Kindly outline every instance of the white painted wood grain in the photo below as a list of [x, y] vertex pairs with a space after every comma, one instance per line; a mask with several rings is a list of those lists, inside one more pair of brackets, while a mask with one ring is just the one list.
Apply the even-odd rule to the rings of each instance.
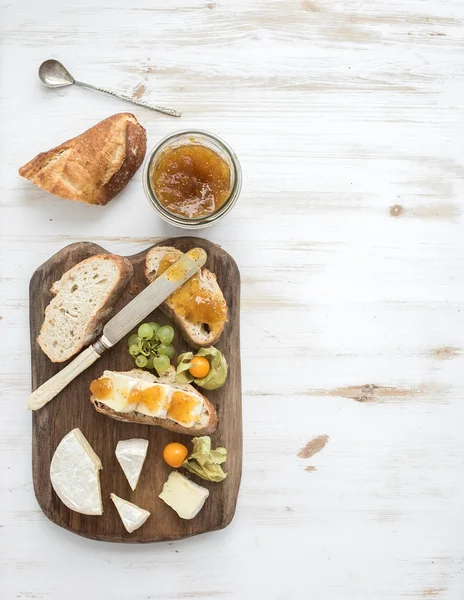
[[[114, 597], [134, 600], [195, 598], [208, 599], [331, 600], [464, 599], [463, 559], [464, 359], [463, 125], [464, 73], [462, 66], [464, 5], [460, 0], [301, 0], [132, 2], [7, 0], [0, 9], [1, 45], [0, 84], [0, 332], [2, 343], [0, 367], [0, 598], [82, 599]], [[244, 473], [236, 518], [227, 530], [176, 543], [133, 547], [98, 543], [73, 536], [46, 521], [34, 499], [30, 468], [30, 414], [23, 409], [30, 389], [28, 325], [28, 280], [36, 267], [70, 241], [92, 240], [116, 252], [131, 255], [164, 236], [181, 233], [160, 221], [143, 196], [140, 171], [118, 198], [103, 209], [52, 198], [16, 176], [20, 164], [115, 112], [133, 109], [121, 102], [80, 89], [46, 90], [35, 76], [39, 63], [49, 57], [60, 58], [77, 78], [139, 95], [183, 110], [183, 120], [173, 120], [134, 106], [133, 111], [147, 129], [150, 148], [165, 134], [181, 128], [206, 128], [224, 137], [239, 154], [244, 173], [243, 194], [231, 216], [204, 234], [235, 256], [242, 273], [242, 341], [244, 412]], [[324, 433], [330, 438], [323, 450], [306, 460], [296, 456], [309, 440]]]

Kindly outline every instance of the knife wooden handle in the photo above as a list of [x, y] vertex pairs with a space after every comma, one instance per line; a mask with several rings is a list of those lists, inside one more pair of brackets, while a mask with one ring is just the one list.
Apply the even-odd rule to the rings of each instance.
[[27, 409], [37, 410], [41, 408], [52, 399], [61, 391], [74, 379], [96, 361], [100, 356], [91, 345], [86, 350], [82, 351], [74, 360], [50, 379], [43, 384], [28, 397]]

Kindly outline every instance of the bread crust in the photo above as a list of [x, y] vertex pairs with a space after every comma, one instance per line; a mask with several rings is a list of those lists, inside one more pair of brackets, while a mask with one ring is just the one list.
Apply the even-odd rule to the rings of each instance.
[[[204, 401], [204, 409], [209, 415], [208, 423], [203, 426], [186, 427], [167, 419], [162, 419], [158, 417], [153, 417], [139, 413], [120, 413], [99, 402], [93, 395], [90, 399], [96, 411], [104, 415], [119, 421], [147, 425], [159, 426], [167, 430], [177, 433], [182, 434], [199, 436], [212, 434], [216, 430], [218, 421], [217, 413], [213, 404], [202, 394], [195, 388], [187, 383], [179, 386], [174, 383], [169, 383], [174, 387], [187, 391], [190, 390], [202, 396]], [[147, 380], [151, 380], [154, 383], [163, 381], [150, 373], [137, 369], [131, 371], [120, 373], [122, 374]]]
[[19, 175], [31, 181], [39, 187], [59, 197], [104, 206], [124, 188], [143, 162], [146, 151], [146, 132], [132, 113], [118, 113], [104, 120], [77, 136], [46, 152], [41, 153], [19, 169]]
[[[105, 260], [110, 260], [118, 265], [120, 276], [117, 282], [109, 293], [106, 301], [104, 305], [91, 319], [88, 324], [82, 343], [77, 345], [74, 350], [59, 360], [50, 357], [42, 343], [41, 337], [46, 321], [45, 317], [39, 335], [36, 339], [42, 349], [52, 362], [57, 363], [64, 362], [94, 341], [98, 337], [109, 318], [113, 310], [115, 303], [127, 285], [133, 273], [133, 267], [131, 262], [122, 256], [110, 254], [101, 254], [92, 256], [77, 264], [80, 265], [88, 261], [90, 262], [96, 258], [101, 258]], [[50, 289], [51, 293], [56, 296], [59, 292], [58, 282], [55, 282]], [[61, 282], [68, 274], [75, 266], [64, 274], [60, 280]], [[47, 312], [44, 313], [46, 318]]]

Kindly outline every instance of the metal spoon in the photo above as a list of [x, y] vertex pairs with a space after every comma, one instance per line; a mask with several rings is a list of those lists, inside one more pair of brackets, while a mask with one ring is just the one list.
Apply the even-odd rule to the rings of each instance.
[[173, 109], [158, 105], [150, 104], [141, 100], [136, 99], [121, 93], [104, 88], [98, 87], [75, 80], [63, 64], [58, 61], [53, 59], [49, 59], [42, 63], [39, 68], [39, 77], [44, 84], [50, 88], [58, 88], [68, 86], [75, 84], [111, 95], [140, 106], [142, 106], [171, 116], [180, 117], [181, 113]]

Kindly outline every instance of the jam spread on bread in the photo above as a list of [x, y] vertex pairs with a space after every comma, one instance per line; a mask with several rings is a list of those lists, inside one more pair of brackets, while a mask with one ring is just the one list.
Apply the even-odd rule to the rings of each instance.
[[92, 381], [90, 385], [90, 390], [95, 397], [100, 400], [108, 399], [111, 396], [113, 388], [111, 380], [108, 378], [102, 377], [102, 378]]
[[[211, 326], [222, 319], [227, 320], [227, 307], [220, 299], [208, 293], [200, 283], [198, 275], [194, 275], [184, 284], [169, 297], [169, 302], [178, 315], [194, 323], [205, 323]], [[176, 258], [170, 257], [164, 257], [160, 262], [157, 275], [164, 273], [176, 260]]]
[[231, 190], [231, 171], [227, 162], [216, 152], [209, 147], [198, 144], [185, 144], [164, 151], [156, 162], [151, 174], [151, 183], [155, 194], [159, 201], [169, 212], [188, 218], [199, 218], [211, 214], [221, 207], [228, 198]]
[[165, 403], [166, 395], [163, 389], [159, 386], [153, 386], [144, 390], [141, 397], [141, 401], [150, 411], [154, 413], [161, 409], [164, 403]]
[[197, 404], [197, 400], [188, 394], [179, 391], [173, 393], [171, 400], [170, 406], [167, 413], [168, 418], [170, 418], [175, 421], [182, 424], [190, 422], [191, 420], [198, 421], [201, 415], [195, 414], [193, 412]]

